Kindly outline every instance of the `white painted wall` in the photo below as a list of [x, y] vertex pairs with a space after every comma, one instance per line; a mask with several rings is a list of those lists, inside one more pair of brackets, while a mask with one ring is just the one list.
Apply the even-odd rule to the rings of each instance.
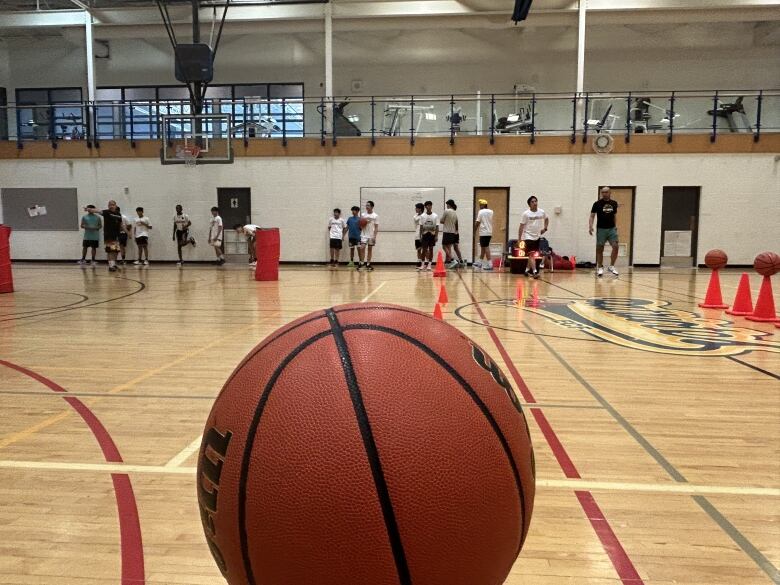
[[[556, 251], [583, 260], [594, 260], [594, 243], [587, 233], [587, 218], [599, 184], [636, 185], [634, 263], [658, 264], [660, 253], [662, 186], [701, 186], [699, 257], [714, 246], [726, 250], [732, 263], [749, 264], [760, 250], [780, 250], [780, 165], [773, 155], [592, 155], [580, 156], [265, 158], [241, 158], [232, 165], [201, 166], [192, 171], [180, 166], [161, 166], [156, 160], [54, 161], [44, 160], [0, 161], [0, 187], [77, 187], [80, 205], [101, 204], [114, 197], [127, 212], [141, 204], [156, 226], [151, 238], [151, 259], [174, 260], [177, 254], [170, 236], [174, 204], [182, 203], [193, 220], [195, 236], [205, 245], [209, 208], [216, 203], [216, 187], [251, 187], [254, 224], [281, 229], [283, 261], [323, 261], [327, 256], [326, 222], [332, 207], [348, 208], [359, 201], [360, 186], [446, 186], [447, 194], [459, 203], [464, 251], [470, 251], [473, 186], [507, 186], [511, 188], [510, 234], [515, 234], [527, 197], [532, 193], [540, 198], [540, 206], [552, 214], [549, 239]], [[81, 232], [14, 232], [11, 250], [15, 259], [76, 259], [80, 252]], [[412, 234], [385, 234], [380, 234], [376, 261], [413, 261]], [[212, 259], [212, 252], [204, 245], [186, 252], [190, 259]], [[564, 212], [558, 217], [551, 212], [559, 204]], [[382, 207], [377, 207], [381, 225]]]

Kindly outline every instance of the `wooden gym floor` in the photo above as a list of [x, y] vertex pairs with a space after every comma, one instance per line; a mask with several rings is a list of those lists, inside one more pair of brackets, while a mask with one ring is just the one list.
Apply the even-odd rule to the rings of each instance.
[[[524, 401], [536, 451], [538, 488], [531, 533], [506, 585], [753, 585], [780, 582], [780, 328], [696, 308], [706, 289], [708, 272], [639, 270], [597, 280], [589, 272], [545, 274], [537, 283], [507, 274], [465, 272], [447, 276], [444, 318], [480, 343], [501, 366]], [[370, 274], [316, 267], [282, 269], [279, 283], [256, 283], [244, 267], [154, 267], [109, 274], [103, 266], [85, 269], [62, 265], [15, 265], [16, 294], [0, 295], [0, 551], [0, 583], [13, 585], [172, 584], [223, 584], [203, 538], [195, 497], [194, 456], [212, 399], [236, 364], [261, 339], [286, 322], [315, 309], [347, 302], [382, 300], [432, 312], [442, 280], [404, 268], [379, 268]], [[739, 272], [724, 273], [724, 299], [733, 299]], [[759, 280], [752, 274], [754, 296]]]

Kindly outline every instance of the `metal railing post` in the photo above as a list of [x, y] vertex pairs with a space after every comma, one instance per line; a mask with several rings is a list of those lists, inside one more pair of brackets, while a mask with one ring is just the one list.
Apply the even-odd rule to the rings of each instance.
[[631, 106], [632, 94], [633, 93], [629, 92], [627, 98], [626, 122], [626, 126], [625, 143], [630, 143], [631, 131]]
[[675, 92], [672, 92], [670, 99], [669, 106], [670, 104], [670, 110], [668, 114], [669, 120], [669, 131], [667, 135], [667, 143], [672, 143], [673, 139], [674, 126], [675, 110], [674, 111], [675, 103]]
[[283, 147], [287, 147], [287, 134], [286, 121], [287, 116], [286, 107], [286, 98], [282, 98], [282, 143]]
[[530, 143], [535, 144], [536, 127], [535, 126], [535, 110], [536, 102], [535, 93], [533, 93], [531, 103], [531, 132]]
[[575, 93], [572, 102], [572, 123], [571, 127], [572, 133], [570, 139], [571, 144], [575, 144], [576, 140], [576, 128], [577, 106], [578, 94]]
[[455, 141], [455, 130], [453, 122], [454, 112], [454, 108], [455, 104], [454, 95], [451, 95], [450, 108], [450, 145], [454, 145]]
[[370, 104], [371, 106], [371, 142], [372, 146], [376, 146], [376, 138], [375, 131], [376, 133], [375, 122], [375, 108], [376, 104], [374, 95], [373, 97], [372, 95]]
[[763, 90], [760, 90], [757, 99], [757, 108], [756, 127], [753, 138], [755, 143], [760, 140], [761, 124], [762, 107], [763, 97]]
[[411, 109], [410, 110], [411, 125], [410, 134], [410, 143], [413, 147], [415, 144], [415, 134], [414, 111], [414, 95], [411, 96], [410, 105]]
[[321, 100], [320, 107], [319, 111], [321, 119], [321, 146], [325, 147], [325, 107], [324, 96]]
[[495, 94], [491, 94], [491, 99], [490, 104], [491, 102], [490, 125], [490, 143], [492, 146], [495, 142], [495, 105], [496, 101], [495, 98]]
[[583, 127], [583, 144], [587, 143], [588, 131], [588, 115], [590, 98], [589, 97], [589, 93], [585, 93], [585, 98], [583, 116], [583, 121], [582, 119]]
[[717, 135], [717, 122], [718, 100], [718, 91], [717, 89], [713, 98], [712, 132], [710, 138], [710, 142], [713, 143], [716, 141]]

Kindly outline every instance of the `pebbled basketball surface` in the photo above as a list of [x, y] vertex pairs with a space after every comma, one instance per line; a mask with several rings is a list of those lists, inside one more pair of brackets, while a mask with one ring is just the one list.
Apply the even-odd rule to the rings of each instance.
[[525, 419], [510, 384], [485, 352], [454, 327], [411, 309], [391, 305], [355, 304], [312, 313], [281, 328], [250, 352], [226, 382], [207, 421], [198, 463], [198, 494], [204, 528], [212, 551], [230, 585], [275, 585], [500, 585], [506, 578], [527, 534], [534, 501], [533, 453]]

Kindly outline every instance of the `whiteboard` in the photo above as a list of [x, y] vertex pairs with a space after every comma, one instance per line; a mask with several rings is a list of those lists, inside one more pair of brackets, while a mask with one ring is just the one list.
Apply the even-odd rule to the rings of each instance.
[[441, 219], [445, 206], [445, 187], [361, 187], [360, 194], [361, 213], [365, 211], [365, 203], [370, 200], [374, 202], [380, 228], [380, 232], [415, 232], [415, 227], [413, 221], [415, 211], [414, 207], [416, 203], [423, 203], [428, 200], [433, 201], [433, 210]]

